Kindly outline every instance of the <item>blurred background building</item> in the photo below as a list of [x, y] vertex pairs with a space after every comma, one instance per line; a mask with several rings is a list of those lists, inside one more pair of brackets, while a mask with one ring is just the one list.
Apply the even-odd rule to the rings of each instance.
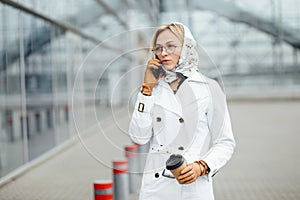
[[162, 24], [177, 21], [186, 24], [191, 30], [206, 56], [201, 59], [199, 68], [206, 75], [219, 81], [228, 96], [240, 96], [252, 94], [257, 96], [280, 95], [290, 97], [300, 92], [300, 0], [213, 0], [207, 1], [189, 0], [150, 0], [146, 1], [130, 0], [123, 1], [111, 0], [21, 0], [0, 0], [0, 179], [10, 173], [51, 150], [65, 143], [76, 135], [76, 122], [80, 122], [79, 129], [84, 130], [92, 123], [86, 115], [96, 107], [96, 116], [104, 119], [107, 108], [127, 106], [132, 102], [142, 80], [144, 66], [148, 59], [151, 40], [154, 28]]

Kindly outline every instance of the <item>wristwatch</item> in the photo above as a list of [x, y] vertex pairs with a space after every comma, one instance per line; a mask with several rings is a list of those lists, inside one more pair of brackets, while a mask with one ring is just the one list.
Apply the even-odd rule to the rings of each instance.
[[142, 89], [141, 92], [143, 95], [150, 96], [152, 95], [152, 92], [153, 84], [143, 83], [142, 85]]

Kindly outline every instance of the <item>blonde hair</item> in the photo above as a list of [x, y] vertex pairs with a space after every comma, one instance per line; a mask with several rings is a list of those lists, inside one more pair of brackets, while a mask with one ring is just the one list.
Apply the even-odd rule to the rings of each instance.
[[[163, 25], [158, 28], [154, 34], [152, 41], [152, 50], [155, 47], [159, 34], [166, 30], [170, 30], [180, 41], [182, 45], [184, 41], [184, 27], [180, 24], [174, 23], [170, 23], [172, 24]], [[153, 58], [155, 58], [155, 54], [153, 52]]]

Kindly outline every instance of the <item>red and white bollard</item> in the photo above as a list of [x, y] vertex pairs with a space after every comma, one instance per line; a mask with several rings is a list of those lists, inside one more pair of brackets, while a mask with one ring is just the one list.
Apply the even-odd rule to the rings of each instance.
[[129, 189], [128, 170], [128, 163], [126, 159], [119, 159], [121, 160], [117, 160], [113, 161], [113, 177], [114, 183], [113, 187], [114, 195], [114, 200], [128, 200], [129, 198]]
[[137, 144], [133, 144], [131, 145], [125, 146], [125, 155], [128, 161], [128, 167], [129, 185], [129, 189], [130, 193], [137, 193], [138, 191], [138, 180], [139, 164], [139, 160], [137, 154], [138, 146]]
[[94, 183], [94, 194], [95, 200], [113, 200], [113, 184], [111, 180], [95, 180]]

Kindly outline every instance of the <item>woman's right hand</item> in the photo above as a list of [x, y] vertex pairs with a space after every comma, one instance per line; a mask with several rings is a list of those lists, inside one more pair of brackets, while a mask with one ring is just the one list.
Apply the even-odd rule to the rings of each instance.
[[162, 75], [162, 73], [159, 74], [158, 78], [155, 77], [152, 70], [158, 69], [161, 63], [160, 64], [160, 60], [156, 59], [152, 59], [148, 61], [147, 66], [145, 72], [144, 79], [144, 83], [153, 85], [153, 87], [157, 84], [158, 80]]

